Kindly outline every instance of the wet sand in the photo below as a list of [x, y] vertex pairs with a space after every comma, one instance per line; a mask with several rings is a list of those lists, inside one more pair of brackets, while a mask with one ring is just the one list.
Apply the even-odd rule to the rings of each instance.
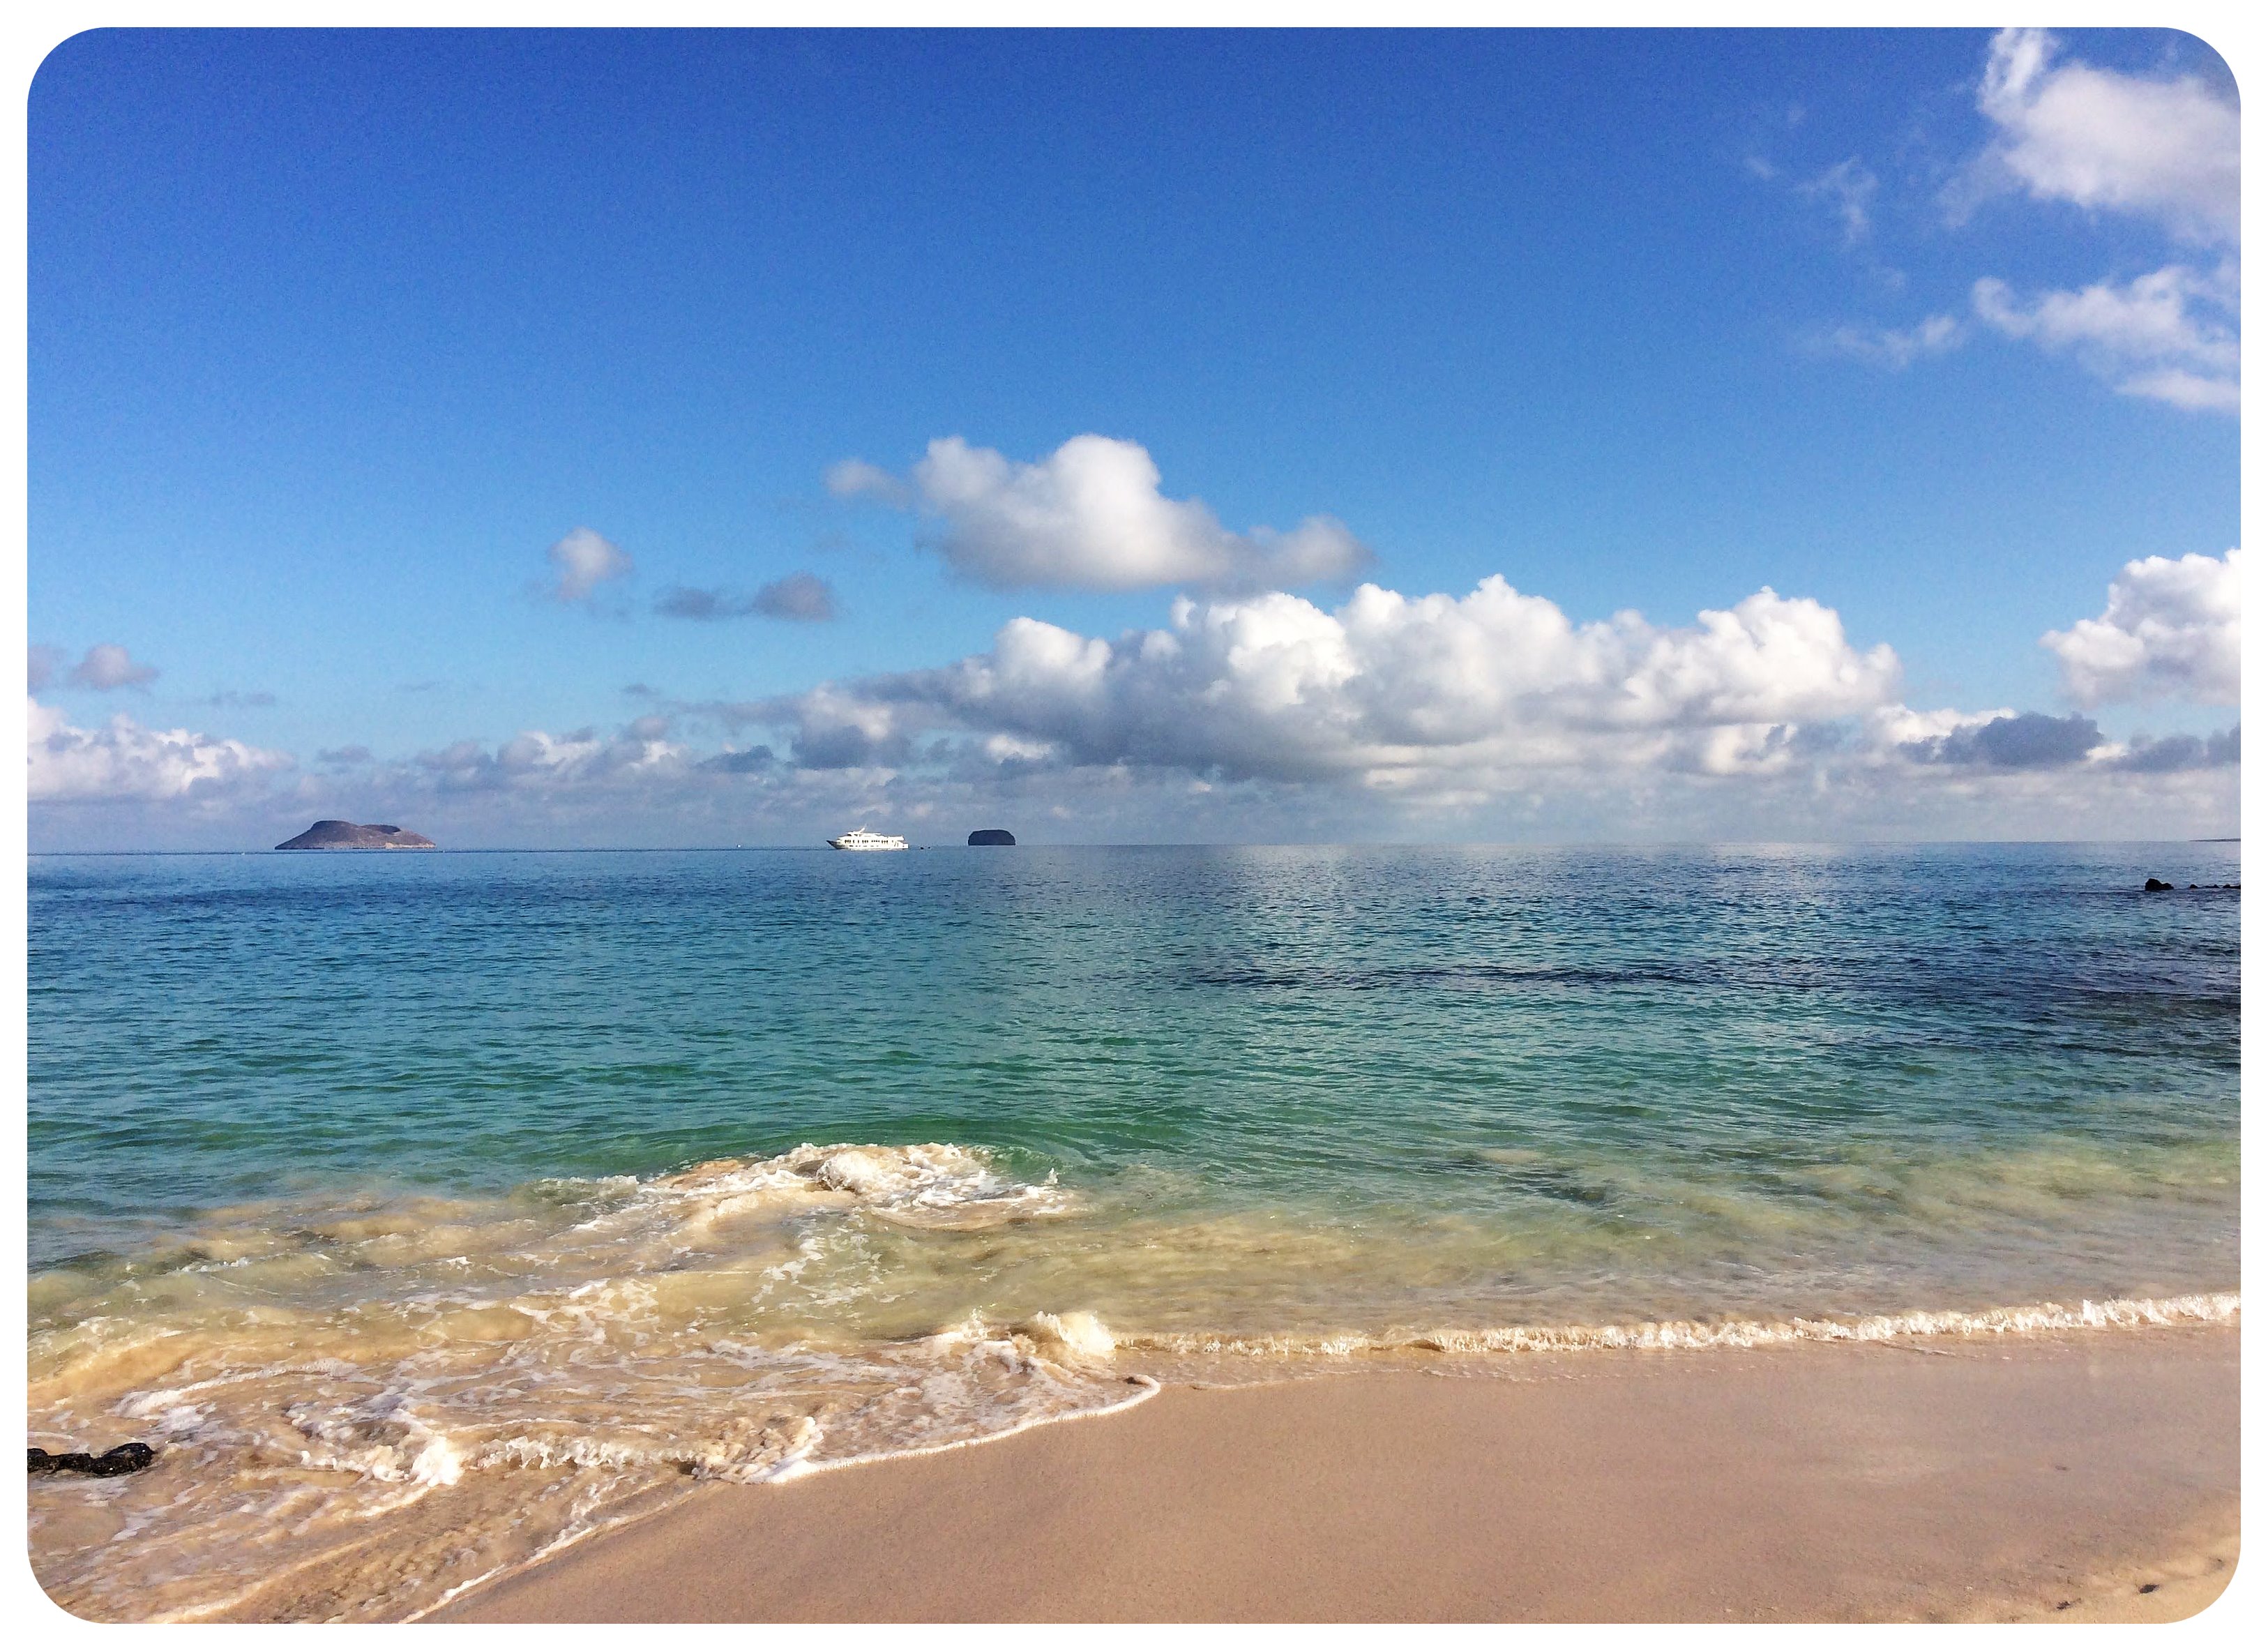
[[2218, 1597], [2238, 1554], [2238, 1330], [2220, 1327], [1736, 1352], [1513, 1355], [1459, 1371], [1409, 1367], [1229, 1389], [1174, 1385], [1135, 1409], [931, 1456], [858, 1465], [772, 1485], [706, 1485], [664, 1512], [467, 1595], [436, 1616], [464, 1621], [1379, 1620], [2164, 1620], [2191, 1615]]

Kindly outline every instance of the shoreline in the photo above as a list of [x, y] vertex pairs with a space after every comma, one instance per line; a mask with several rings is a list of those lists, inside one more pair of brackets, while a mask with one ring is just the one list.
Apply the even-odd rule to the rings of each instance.
[[1521, 1352], [1223, 1386], [1171, 1381], [1145, 1402], [943, 1452], [853, 1463], [764, 1485], [705, 1484], [663, 1508], [475, 1587], [429, 1614], [440, 1621], [1395, 1620], [2171, 1620], [2209, 1606], [2233, 1573], [2237, 1553], [2238, 1327], [2224, 1324], [1709, 1349]]

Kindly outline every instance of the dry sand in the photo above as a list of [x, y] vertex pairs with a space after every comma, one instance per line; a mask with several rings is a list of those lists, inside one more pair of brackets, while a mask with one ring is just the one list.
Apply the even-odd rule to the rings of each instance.
[[1511, 1356], [1482, 1375], [1396, 1369], [1226, 1389], [1178, 1386], [1119, 1416], [1061, 1425], [939, 1456], [849, 1467], [778, 1485], [704, 1485], [672, 1508], [459, 1600], [441, 1616], [458, 1620], [1535, 1620], [2168, 1619], [2213, 1603], [2237, 1556], [2238, 1331], [2219, 1328], [1776, 1351]]

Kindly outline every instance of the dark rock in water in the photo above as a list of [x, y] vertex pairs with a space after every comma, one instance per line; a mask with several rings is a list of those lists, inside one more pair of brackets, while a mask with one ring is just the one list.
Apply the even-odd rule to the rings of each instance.
[[968, 846], [1015, 846], [1015, 840], [1011, 833], [1004, 829], [989, 829], [972, 831], [967, 839]]
[[434, 849], [438, 846], [429, 838], [391, 824], [359, 824], [344, 821], [328, 820], [316, 822], [307, 831], [275, 846], [278, 851]]
[[2152, 876], [2146, 882], [2145, 892], [2171, 892], [2174, 885]]
[[146, 1469], [155, 1459], [156, 1450], [146, 1443], [136, 1441], [118, 1446], [99, 1456], [85, 1452], [50, 1453], [38, 1447], [27, 1447], [27, 1469], [30, 1473], [74, 1473], [95, 1477], [116, 1477]]

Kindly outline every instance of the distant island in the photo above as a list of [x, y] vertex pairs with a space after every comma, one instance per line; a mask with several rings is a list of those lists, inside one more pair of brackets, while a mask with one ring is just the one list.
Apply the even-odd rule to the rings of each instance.
[[391, 824], [361, 824], [338, 820], [320, 820], [298, 836], [275, 846], [277, 851], [434, 850], [438, 846], [429, 838]]
[[968, 846], [1015, 846], [1015, 839], [1008, 830], [996, 829], [972, 830], [967, 840]]

